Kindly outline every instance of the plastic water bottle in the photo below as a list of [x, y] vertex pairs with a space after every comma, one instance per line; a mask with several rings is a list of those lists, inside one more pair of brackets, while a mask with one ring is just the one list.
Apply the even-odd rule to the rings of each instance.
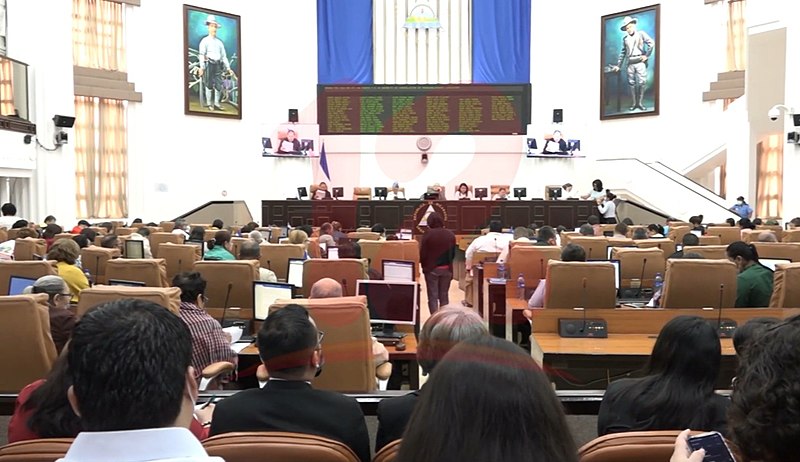
[[525, 300], [525, 280], [524, 275], [520, 272], [517, 282], [518, 296], [520, 300]]
[[662, 291], [664, 281], [661, 273], [656, 273], [654, 281], [654, 286], [653, 290], [655, 294]]
[[504, 262], [499, 262], [497, 269], [497, 277], [500, 279], [506, 279], [505, 265]]

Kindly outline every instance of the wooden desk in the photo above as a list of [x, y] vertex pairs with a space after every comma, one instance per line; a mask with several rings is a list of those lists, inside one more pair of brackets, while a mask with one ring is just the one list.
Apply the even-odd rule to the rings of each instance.
[[[556, 333], [534, 333], [537, 342], [546, 355], [575, 355], [598, 356], [620, 355], [625, 356], [642, 356], [649, 357], [656, 340], [656, 336], [647, 334], [612, 334], [607, 338], [562, 338]], [[722, 356], [735, 356], [732, 339], [721, 339]]]

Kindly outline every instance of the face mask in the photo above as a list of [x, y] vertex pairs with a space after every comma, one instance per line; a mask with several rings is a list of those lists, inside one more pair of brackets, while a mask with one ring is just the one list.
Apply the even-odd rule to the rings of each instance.
[[738, 201], [737, 204], [741, 206], [742, 205], [744, 205], [744, 202], [742, 201]]

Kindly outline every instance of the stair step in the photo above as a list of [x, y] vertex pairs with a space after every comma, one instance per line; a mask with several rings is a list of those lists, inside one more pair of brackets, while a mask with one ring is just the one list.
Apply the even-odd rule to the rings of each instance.
[[743, 87], [742, 89], [711, 90], [713, 91], [703, 92], [703, 100], [704, 102], [720, 100], [721, 99], [734, 99], [743, 96], [745, 92]]
[[745, 70], [737, 70], [735, 71], [729, 71], [718, 73], [717, 81], [728, 80], [745, 79]]
[[711, 83], [710, 88], [711, 91], [718, 90], [723, 90], [738, 89], [745, 90], [745, 79], [736, 80], [724, 80]]

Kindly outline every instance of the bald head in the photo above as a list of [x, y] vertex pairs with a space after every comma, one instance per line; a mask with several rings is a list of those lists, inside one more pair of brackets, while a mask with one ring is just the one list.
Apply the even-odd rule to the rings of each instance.
[[336, 280], [329, 278], [323, 278], [316, 282], [311, 289], [309, 299], [333, 298], [342, 297], [343, 295], [342, 285]]

